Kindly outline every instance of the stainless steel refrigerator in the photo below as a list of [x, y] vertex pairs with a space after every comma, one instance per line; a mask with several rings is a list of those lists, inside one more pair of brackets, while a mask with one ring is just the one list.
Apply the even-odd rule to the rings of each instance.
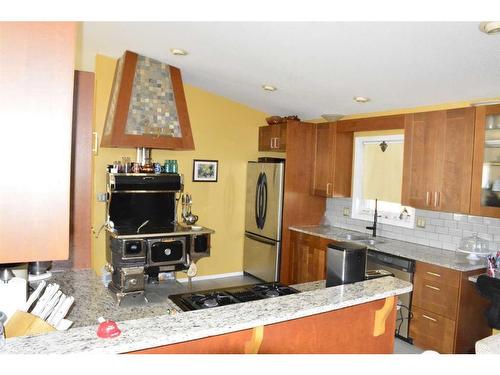
[[282, 220], [284, 173], [285, 166], [284, 160], [272, 162], [248, 162], [247, 175], [244, 253], [243, 271], [267, 282], [279, 281], [280, 254], [281, 250]]

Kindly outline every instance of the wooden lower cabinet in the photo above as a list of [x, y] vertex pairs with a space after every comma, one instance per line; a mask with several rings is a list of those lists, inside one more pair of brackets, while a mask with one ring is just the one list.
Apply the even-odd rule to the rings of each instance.
[[295, 284], [322, 280], [326, 280], [326, 249], [329, 243], [335, 242], [321, 237], [309, 235], [291, 230], [291, 240], [290, 245], [292, 261], [291, 262], [291, 284]]
[[[395, 298], [388, 298], [328, 312], [230, 333], [179, 343], [136, 351], [130, 354], [306, 354], [388, 354], [393, 353], [396, 310]], [[376, 312], [385, 311], [384, 315]], [[382, 332], [375, 329], [382, 327]]]
[[419, 308], [413, 305], [412, 310], [413, 316], [410, 327], [410, 336], [414, 338], [414, 345], [424, 349], [429, 349], [434, 350], [440, 353], [453, 353], [455, 330], [455, 321]]
[[416, 268], [413, 285], [412, 312], [413, 316], [410, 322], [410, 335], [413, 339], [416, 346], [426, 350], [434, 350], [440, 353], [473, 353], [475, 342], [491, 334], [491, 329], [488, 325], [484, 314], [489, 305], [489, 301], [481, 297], [476, 289], [475, 283], [468, 280], [469, 276], [483, 273], [485, 269], [466, 272], [462, 272], [421, 262], [416, 262]]
[[414, 280], [413, 303], [418, 306], [428, 311], [431, 311], [440, 315], [451, 319], [455, 319], [457, 313], [459, 288], [434, 281], [429, 281], [418, 275]]

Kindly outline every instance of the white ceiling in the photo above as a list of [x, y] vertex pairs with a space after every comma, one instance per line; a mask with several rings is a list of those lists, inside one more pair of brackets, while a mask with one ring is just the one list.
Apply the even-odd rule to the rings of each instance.
[[[478, 22], [412, 22], [406, 23], [370, 22], [366, 23], [346, 22], [241, 22], [235, 23], [197, 22], [83, 22], [81, 70], [93, 70], [96, 53], [118, 58], [127, 49], [165, 62], [180, 68], [185, 82], [275, 115], [297, 115], [303, 119], [317, 118], [324, 113], [353, 114], [500, 96], [500, 34], [489, 36], [478, 31]], [[168, 50], [173, 47], [189, 50], [189, 55], [184, 57], [174, 56]], [[351, 98], [356, 95], [368, 96], [372, 100], [365, 104], [355, 103]], [[265, 83], [277, 86], [277, 92], [266, 92], [260, 86]]]

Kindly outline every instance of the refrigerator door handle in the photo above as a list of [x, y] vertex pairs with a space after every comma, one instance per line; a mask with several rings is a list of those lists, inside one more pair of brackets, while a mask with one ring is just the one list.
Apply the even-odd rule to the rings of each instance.
[[263, 229], [265, 225], [267, 213], [268, 192], [267, 185], [267, 178], [265, 173], [263, 174], [262, 183], [262, 201], [261, 222], [261, 229]]
[[260, 186], [262, 176], [262, 172], [258, 178], [256, 186], [255, 203], [255, 219], [257, 227], [257, 228], [261, 229], [260, 226], [260, 189], [261, 191]]
[[270, 240], [257, 236], [247, 233], [245, 233], [245, 237], [256, 241], [262, 243], [275, 246], [277, 243], [276, 241]]

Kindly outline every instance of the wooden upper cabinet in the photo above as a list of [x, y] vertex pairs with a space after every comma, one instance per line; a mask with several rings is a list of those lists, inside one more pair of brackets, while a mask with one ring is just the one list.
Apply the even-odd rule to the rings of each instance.
[[274, 151], [273, 144], [274, 146], [274, 141], [275, 125], [268, 125], [270, 126], [265, 126], [259, 127], [259, 133], [258, 150], [261, 151]]
[[402, 203], [417, 208], [430, 210], [469, 213], [471, 184], [474, 129], [474, 108], [463, 108], [458, 109], [409, 114], [405, 117], [405, 141], [402, 196]]
[[437, 202], [433, 202], [439, 211], [469, 213], [470, 209], [470, 202], [474, 133], [474, 118], [475, 112], [474, 108], [464, 108], [460, 109], [446, 110], [446, 120], [442, 128], [443, 133], [441, 137], [442, 142], [437, 163], [439, 168], [436, 189], [437, 193]]
[[71, 155], [74, 71], [76, 36], [77, 26], [72, 22], [0, 22], [0, 121], [2, 128], [2, 150], [3, 160], [16, 160], [4, 163], [3, 176], [0, 188], [0, 263], [21, 262], [68, 259], [69, 239]]
[[473, 164], [471, 202], [471, 214], [481, 216], [500, 217], [500, 105], [493, 105], [489, 106], [476, 106], [474, 155]]
[[315, 129], [314, 138], [315, 143], [314, 154], [314, 163], [313, 167], [314, 171], [312, 183], [312, 194], [317, 196], [328, 197], [349, 197], [351, 193], [352, 163], [353, 149], [353, 132], [337, 132], [337, 123], [322, 123], [314, 125]]
[[102, 147], [142, 147], [163, 149], [190, 150], [194, 149], [194, 145], [180, 70], [161, 62], [127, 50], [117, 63], [101, 144]]
[[287, 129], [287, 123], [280, 124], [270, 125], [259, 127], [259, 136], [258, 151], [267, 151], [284, 152], [286, 151]]

